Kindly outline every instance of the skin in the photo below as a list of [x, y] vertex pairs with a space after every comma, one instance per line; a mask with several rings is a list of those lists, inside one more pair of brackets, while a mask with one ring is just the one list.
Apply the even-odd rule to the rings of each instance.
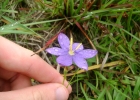
[[[31, 56], [33, 53], [33, 52], [18, 45], [0, 36], [0, 96], [1, 100], [67, 100], [69, 95], [70, 94], [72, 90], [70, 84], [68, 87], [68, 83], [69, 82], [65, 81], [63, 86], [62, 81], [63, 83], [63, 77], [51, 66], [44, 61], [38, 56], [37, 55]], [[33, 78], [38, 81], [42, 83], [42, 84], [34, 86], [31, 86], [31, 84], [30, 79]]]

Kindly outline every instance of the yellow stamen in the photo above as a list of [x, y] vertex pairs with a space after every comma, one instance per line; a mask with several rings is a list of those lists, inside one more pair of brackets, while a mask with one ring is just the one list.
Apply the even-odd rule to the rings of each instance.
[[76, 48], [74, 51], [78, 49], [79, 49], [82, 44], [81, 42]]
[[75, 50], [72, 49], [73, 43], [73, 37], [71, 33], [70, 36], [70, 41], [69, 52], [68, 51], [69, 55], [74, 55], [74, 51], [78, 49], [79, 49], [82, 44], [81, 42], [78, 46], [77, 46]]
[[69, 53], [70, 55], [74, 55], [74, 51], [72, 50], [73, 40], [72, 33], [70, 36], [70, 40]]
[[73, 36], [71, 34], [70, 37], [70, 45], [69, 49], [72, 51], [73, 40]]

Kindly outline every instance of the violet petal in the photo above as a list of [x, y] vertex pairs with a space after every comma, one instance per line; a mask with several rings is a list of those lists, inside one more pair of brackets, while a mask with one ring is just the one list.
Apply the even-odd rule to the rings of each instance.
[[70, 41], [69, 39], [65, 34], [61, 33], [58, 35], [58, 41], [62, 49], [68, 50], [69, 49]]
[[76, 65], [80, 68], [87, 70], [88, 70], [88, 65], [86, 60], [78, 54], [76, 54], [73, 56], [73, 60]]
[[86, 50], [83, 50], [77, 53], [79, 54], [84, 58], [86, 59], [94, 57], [97, 53], [97, 50], [88, 49], [84, 49]]
[[68, 66], [72, 65], [72, 56], [68, 55], [62, 55], [58, 57], [56, 61], [57, 61], [57, 63], [63, 66]]
[[[80, 43], [73, 43], [73, 45], [72, 49], [76, 52], [78, 52], [84, 49], [83, 45]], [[81, 45], [80, 46], [80, 44], [81, 44]]]
[[60, 48], [56, 47], [51, 47], [53, 48], [49, 48], [45, 50], [47, 52], [53, 55], [59, 56], [60, 55], [64, 55], [68, 53], [68, 51], [66, 51]]

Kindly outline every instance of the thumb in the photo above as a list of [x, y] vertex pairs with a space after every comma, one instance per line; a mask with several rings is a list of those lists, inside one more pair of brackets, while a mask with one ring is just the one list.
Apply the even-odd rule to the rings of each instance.
[[50, 83], [48, 84], [43, 84], [39, 85], [26, 88], [19, 90], [10, 91], [6, 92], [0, 92], [0, 96], [1, 100], [67, 100], [69, 95], [69, 93], [66, 87], [65, 88], [62, 84], [54, 83]]

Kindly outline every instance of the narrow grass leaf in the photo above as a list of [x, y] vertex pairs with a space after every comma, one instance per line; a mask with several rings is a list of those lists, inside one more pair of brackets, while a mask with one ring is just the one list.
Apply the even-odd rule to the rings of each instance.
[[140, 77], [135, 78], [137, 79], [134, 89], [133, 93], [136, 94], [140, 94]]
[[70, 16], [73, 16], [74, 12], [74, 1], [72, 0], [67, 0], [69, 1], [69, 5], [70, 11], [69, 9], [70, 13]]
[[123, 100], [121, 99], [121, 95], [122, 94], [118, 93], [114, 96], [116, 97], [112, 100]]
[[90, 89], [91, 87], [91, 91], [92, 89], [98, 96], [100, 93], [100, 91], [91, 83], [87, 81], [85, 81], [85, 82]]
[[112, 95], [109, 90], [106, 90], [106, 96], [108, 99], [106, 100], [113, 100], [112, 97]]
[[62, 18], [60, 19], [48, 20], [45, 21], [35, 22], [24, 24], [26, 26], [30, 26], [39, 24], [48, 23], [59, 21], [64, 20], [66, 18]]
[[77, 9], [76, 10], [76, 14], [79, 14], [81, 9], [83, 8], [83, 0], [80, 0], [80, 3]]
[[32, 32], [28, 32], [17, 30], [5, 30], [4, 32], [0, 32], [0, 35], [9, 34], [13, 33], [16, 34], [34, 34]]
[[10, 10], [0, 9], [0, 12], [4, 12], [13, 13], [18, 13], [18, 12], [14, 10]]
[[82, 83], [80, 83], [80, 87], [85, 98], [85, 100], [89, 100], [87, 95], [82, 85]]
[[130, 26], [132, 19], [132, 15], [133, 9], [131, 9], [129, 13], [128, 19], [127, 22], [127, 31], [130, 31], [131, 29], [131, 24]]
[[114, 0], [110, 0], [109, 3], [107, 0], [107, 2], [102, 5], [104, 6], [101, 6], [101, 9], [104, 9], [111, 4]]
[[140, 38], [139, 38], [131, 33], [124, 29], [119, 29], [121, 30], [128, 34], [137, 40], [140, 41]]
[[117, 91], [117, 92], [126, 97], [129, 99], [131, 98], [126, 94], [125, 94], [117, 88], [111, 84], [110, 85], [111, 87]]
[[100, 91], [100, 95], [99, 93], [97, 100], [105, 100], [104, 97], [106, 92], [106, 88], [105, 87], [102, 91], [101, 93]]
[[103, 80], [107, 80], [106, 77], [103, 76], [100, 72], [96, 71], [95, 70], [95, 74], [96, 74]]

